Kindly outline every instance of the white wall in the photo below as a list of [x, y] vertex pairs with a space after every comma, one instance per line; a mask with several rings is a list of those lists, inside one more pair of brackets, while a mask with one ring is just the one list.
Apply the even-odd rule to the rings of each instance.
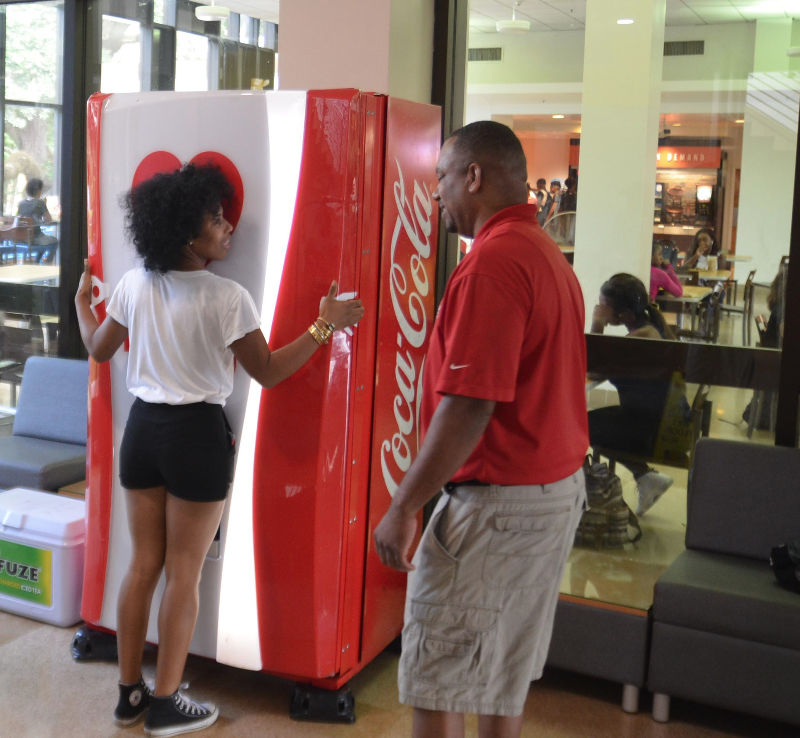
[[401, 97], [426, 103], [430, 102], [433, 35], [433, 0], [335, 0], [291, 0], [280, 5], [280, 85], [282, 89], [318, 89], [352, 87]]

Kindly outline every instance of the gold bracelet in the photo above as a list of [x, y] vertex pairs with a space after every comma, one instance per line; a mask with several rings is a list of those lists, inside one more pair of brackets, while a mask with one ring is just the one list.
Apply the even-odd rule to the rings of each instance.
[[322, 345], [325, 342], [316, 325], [313, 324], [309, 326], [308, 331], [309, 333], [318, 345]]
[[318, 317], [313, 324], [319, 332], [326, 344], [334, 332], [334, 326], [323, 319]]
[[315, 320], [315, 323], [321, 322], [327, 330], [329, 330], [332, 334], [336, 328], [334, 324], [327, 321], [320, 316]]

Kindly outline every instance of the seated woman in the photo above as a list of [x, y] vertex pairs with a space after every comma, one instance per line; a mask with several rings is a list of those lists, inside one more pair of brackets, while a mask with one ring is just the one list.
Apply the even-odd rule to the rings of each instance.
[[[637, 376], [609, 377], [618, 392], [620, 405], [591, 410], [588, 414], [591, 445], [645, 457], [653, 456], [659, 436], [659, 432], [670, 395], [671, 381], [665, 378]], [[649, 302], [647, 291], [642, 281], [630, 274], [622, 273], [613, 276], [602, 285], [598, 303], [593, 310], [591, 332], [602, 333], [607, 325], [624, 325], [628, 330], [628, 336], [655, 339], [670, 339], [675, 337], [656, 306]], [[624, 464], [632, 473], [636, 481], [639, 499], [637, 513], [643, 516], [673, 483], [673, 478], [654, 469], [644, 462], [625, 460]], [[690, 408], [684, 396], [680, 398], [679, 412], [689, 426], [691, 418]]]
[[679, 271], [687, 271], [694, 268], [702, 270], [708, 269], [708, 256], [713, 255], [718, 253], [718, 247], [713, 232], [707, 228], [702, 228], [697, 231], [694, 237], [693, 245]]
[[663, 244], [657, 241], [653, 246], [651, 262], [650, 287], [650, 300], [654, 301], [660, 290], [679, 297], [683, 294], [683, 287], [675, 271], [670, 262], [665, 259], [663, 255]]
[[51, 261], [55, 254], [55, 247], [58, 243], [58, 239], [43, 233], [40, 226], [52, 224], [52, 217], [47, 206], [46, 199], [42, 197], [43, 187], [43, 181], [38, 178], [30, 178], [26, 185], [26, 198], [19, 202], [16, 215], [31, 218], [34, 225], [32, 244], [36, 248], [36, 255], [37, 261]]

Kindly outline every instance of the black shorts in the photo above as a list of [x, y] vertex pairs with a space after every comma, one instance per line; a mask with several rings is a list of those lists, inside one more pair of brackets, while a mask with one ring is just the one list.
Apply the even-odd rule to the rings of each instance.
[[128, 489], [142, 489], [163, 486], [174, 496], [193, 501], [217, 501], [225, 499], [233, 474], [235, 446], [234, 437], [221, 406], [216, 404], [200, 403], [177, 405], [149, 403], [136, 398], [132, 406], [126, 425], [120, 449], [119, 475], [122, 486]]

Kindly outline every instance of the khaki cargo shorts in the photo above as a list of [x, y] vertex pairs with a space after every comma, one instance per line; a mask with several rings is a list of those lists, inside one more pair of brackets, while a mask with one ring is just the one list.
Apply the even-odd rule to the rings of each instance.
[[580, 468], [574, 475], [553, 484], [517, 486], [460, 486], [442, 495], [421, 538], [413, 560], [416, 569], [409, 574], [398, 679], [400, 702], [428, 710], [513, 716], [521, 714], [531, 681], [540, 678], [549, 646], [562, 574], [586, 500], [584, 475]]

